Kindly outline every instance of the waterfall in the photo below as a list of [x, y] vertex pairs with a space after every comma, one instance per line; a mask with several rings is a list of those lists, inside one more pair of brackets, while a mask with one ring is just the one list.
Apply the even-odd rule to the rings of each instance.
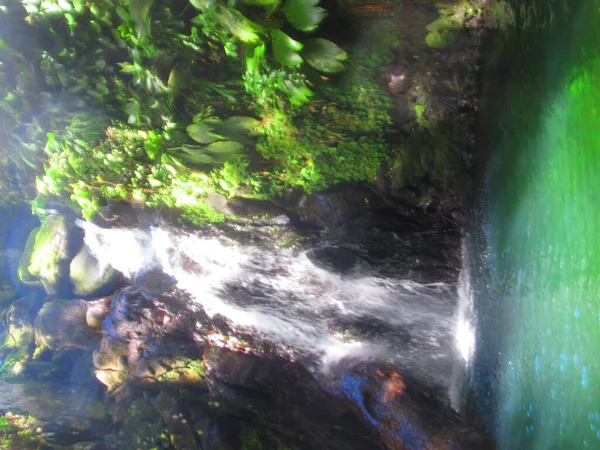
[[219, 314], [238, 326], [249, 328], [293, 350], [311, 354], [322, 363], [321, 367], [347, 356], [380, 360], [394, 363], [436, 383], [447, 385], [452, 363], [452, 343], [456, 285], [443, 283], [422, 284], [407, 280], [400, 280], [367, 275], [345, 276], [328, 271], [314, 265], [305, 253], [287, 249], [244, 246], [198, 232], [190, 233], [166, 227], [156, 227], [148, 229], [100, 228], [89, 223], [81, 222], [87, 244], [101, 263], [108, 263], [131, 279], [141, 270], [157, 267], [176, 280], [177, 288], [188, 292], [196, 305], [201, 306], [210, 317]]
[[466, 237], [462, 243], [461, 252], [463, 261], [461, 272], [459, 276], [457, 288], [458, 299], [456, 309], [454, 325], [454, 345], [455, 357], [453, 370], [452, 381], [449, 388], [449, 395], [452, 406], [459, 411], [462, 409], [464, 398], [463, 399], [464, 386], [468, 384], [469, 371], [474, 353], [476, 341], [475, 342], [476, 319], [474, 307], [474, 294], [472, 284], [472, 269], [467, 247]]

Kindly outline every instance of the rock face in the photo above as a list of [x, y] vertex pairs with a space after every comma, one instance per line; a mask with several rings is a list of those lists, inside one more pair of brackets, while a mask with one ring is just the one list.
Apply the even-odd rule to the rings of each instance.
[[86, 315], [88, 307], [88, 303], [83, 300], [53, 300], [44, 304], [42, 308], [39, 312], [35, 321], [35, 340], [39, 349], [48, 349], [54, 352], [65, 349], [89, 349], [95, 346], [98, 340], [98, 336], [89, 329], [86, 322]]
[[35, 230], [30, 234], [19, 268], [20, 279], [27, 284], [35, 284], [38, 279], [49, 294], [56, 296], [68, 295], [71, 290], [69, 282], [69, 266], [74, 256], [79, 250], [83, 242], [83, 231], [76, 227], [73, 219], [62, 215], [52, 214], [45, 219], [39, 229]]
[[417, 380], [398, 373], [397, 369], [378, 364], [359, 364], [352, 367], [344, 367], [343, 361], [336, 370], [337, 374], [330, 383], [330, 389], [351, 401], [365, 423], [375, 427], [379, 431], [381, 439], [389, 449], [403, 449], [478, 450], [493, 449], [491, 443], [477, 430], [469, 426], [446, 404], [440, 401], [436, 393], [431, 391]]
[[195, 332], [195, 319], [179, 310], [174, 299], [167, 297], [148, 297], [137, 287], [128, 287], [117, 292], [114, 296], [108, 312], [102, 324], [102, 338], [99, 348], [94, 353], [94, 362], [98, 379], [112, 391], [118, 391], [124, 387], [125, 383], [149, 385], [160, 382], [169, 382], [175, 384], [190, 384], [201, 383], [203, 379], [202, 363], [193, 362], [201, 359], [202, 348], [198, 348], [191, 338]]
[[90, 250], [88, 246], [84, 245], [70, 263], [70, 280], [73, 287], [73, 292], [76, 296], [87, 297], [96, 297], [108, 294], [114, 289], [117, 279], [117, 272], [109, 265], [100, 263]]
[[27, 348], [33, 344], [34, 340], [34, 320], [43, 303], [43, 299], [40, 295], [33, 293], [14, 302], [9, 308], [7, 312], [7, 322], [8, 326], [7, 333], [7, 337], [4, 345], [10, 348], [16, 349], [23, 348]]

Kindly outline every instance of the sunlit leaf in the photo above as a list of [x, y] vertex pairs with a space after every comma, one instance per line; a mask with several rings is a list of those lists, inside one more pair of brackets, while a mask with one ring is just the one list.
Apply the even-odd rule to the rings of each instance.
[[308, 32], [314, 31], [325, 17], [326, 17], [327, 11], [323, 8], [316, 6], [319, 2], [319, 0], [286, 0], [283, 9], [285, 15], [291, 25], [298, 30]]
[[302, 49], [302, 44], [292, 39], [282, 31], [274, 29], [271, 32], [273, 52], [276, 60], [281, 64], [285, 66], [296, 66], [302, 63], [303, 60], [298, 51]]
[[251, 117], [243, 116], [233, 116], [226, 119], [221, 127], [223, 131], [233, 131], [237, 133], [244, 134], [251, 136], [258, 134], [257, 129], [260, 125], [260, 121]]
[[250, 5], [264, 6], [267, 5], [277, 5], [282, 1], [280, 0], [243, 0], [243, 3]]
[[221, 142], [216, 142], [209, 145], [205, 148], [205, 152], [215, 155], [220, 155], [236, 153], [243, 149], [243, 145], [238, 142], [232, 141], [219, 141]]
[[342, 61], [347, 60], [347, 53], [345, 52], [335, 44], [327, 39], [311, 39], [306, 42], [302, 54], [308, 63], [317, 70], [328, 73], [333, 73], [341, 71], [344, 67]]
[[195, 8], [199, 10], [203, 10], [212, 6], [215, 4], [215, 0], [190, 0], [190, 2]]
[[214, 126], [208, 124], [204, 121], [201, 121], [190, 125], [185, 129], [190, 137], [197, 142], [203, 144], [210, 144], [218, 140], [223, 139], [223, 137], [213, 132]]
[[255, 43], [260, 41], [260, 38], [258, 34], [262, 29], [259, 25], [249, 20], [235, 9], [221, 7], [219, 12], [216, 16], [224, 27], [232, 34], [245, 43]]
[[153, 0], [126, 0], [126, 3], [129, 8], [129, 12], [134, 22], [136, 31], [139, 38], [147, 37], [150, 33], [150, 9], [153, 3]]
[[313, 96], [314, 94], [304, 83], [300, 84], [294, 83], [289, 80], [285, 80], [284, 84], [288, 93], [288, 96], [291, 103], [296, 106], [309, 101], [309, 97]]

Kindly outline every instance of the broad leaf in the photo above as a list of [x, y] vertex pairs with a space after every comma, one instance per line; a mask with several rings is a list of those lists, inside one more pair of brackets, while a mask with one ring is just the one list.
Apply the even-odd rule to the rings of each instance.
[[290, 24], [295, 28], [301, 31], [308, 32], [314, 31], [325, 17], [328, 12], [323, 8], [316, 6], [319, 2], [319, 0], [286, 0], [283, 9], [285, 15]]
[[271, 31], [273, 53], [276, 60], [281, 64], [285, 66], [296, 66], [302, 63], [303, 60], [298, 51], [302, 49], [302, 44], [292, 39], [286, 34], [279, 30], [275, 29]]
[[150, 17], [149, 13], [153, 2], [153, 0], [127, 0], [127, 5], [129, 8], [129, 12], [134, 22], [137, 33], [139, 38], [142, 38], [146, 36], [150, 33]]
[[195, 8], [199, 10], [203, 10], [212, 6], [215, 4], [214, 0], [190, 0], [190, 2]]
[[262, 30], [260, 26], [249, 20], [235, 9], [221, 7], [219, 12], [216, 16], [224, 27], [232, 34], [238, 38], [243, 42], [248, 43], [255, 43], [260, 41], [260, 36], [256, 33]]
[[344, 67], [341, 61], [347, 60], [347, 53], [331, 41], [319, 38], [317, 39], [311, 39], [305, 43], [302, 54], [310, 65], [321, 72], [332, 73], [341, 71]]
[[229, 131], [235, 134], [243, 134], [248, 136], [252, 136], [258, 134], [257, 129], [261, 122], [251, 117], [243, 116], [232, 116], [225, 120], [222, 125], [220, 130], [224, 133]]
[[243, 3], [250, 5], [264, 6], [267, 5], [277, 5], [279, 4], [281, 0], [243, 0]]
[[201, 121], [190, 125], [185, 129], [190, 137], [197, 142], [203, 144], [210, 144], [218, 140], [223, 139], [223, 137], [213, 132], [214, 126], [210, 124], [206, 123], [206, 121]]
[[212, 155], [216, 157], [218, 155], [223, 156], [236, 153], [243, 149], [243, 145], [237, 142], [233, 141], [219, 141], [221, 142], [216, 142], [209, 145], [205, 148], [205, 152]]
[[289, 80], [285, 80], [284, 82], [288, 95], [290, 101], [293, 105], [298, 106], [309, 101], [309, 97], [313, 96], [314, 94], [304, 83], [300, 84], [294, 83]]

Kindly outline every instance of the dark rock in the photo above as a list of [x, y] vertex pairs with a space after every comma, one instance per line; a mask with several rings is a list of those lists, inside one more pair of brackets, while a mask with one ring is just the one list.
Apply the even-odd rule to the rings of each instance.
[[455, 450], [477, 450], [492, 449], [491, 445], [480, 431], [466, 423], [450, 406], [439, 400], [439, 394], [418, 381], [399, 373], [396, 368], [391, 368], [373, 363], [360, 364], [354, 367], [345, 367], [347, 361], [342, 363], [333, 371], [336, 374], [329, 386], [332, 391], [350, 401], [365, 423], [377, 429], [387, 448], [417, 448], [422, 449], [429, 448]]
[[7, 325], [6, 336], [4, 340], [4, 347], [16, 349], [23, 348], [27, 348], [33, 344], [34, 340], [34, 320], [43, 303], [43, 297], [37, 293], [33, 293], [16, 301], [10, 306], [7, 312]]
[[142, 290], [150, 294], [164, 294], [173, 290], [177, 281], [171, 276], [167, 274], [159, 267], [152, 267], [150, 268], [142, 269], [135, 275], [134, 283]]
[[99, 349], [94, 352], [93, 362], [97, 370], [96, 375], [99, 380], [113, 391], [122, 389], [126, 385], [157, 385], [161, 383], [176, 385], [204, 385], [204, 368], [201, 360], [202, 350], [193, 339], [197, 320], [201, 315], [192, 316], [184, 305], [171, 298], [163, 296], [151, 297], [136, 287], [129, 287], [120, 290], [114, 295], [110, 309], [102, 324], [102, 338]]
[[262, 219], [270, 217], [277, 216], [282, 214], [282, 209], [271, 202], [263, 200], [253, 199], [241, 197], [233, 197], [228, 199], [227, 204], [223, 212], [234, 215], [237, 217], [246, 218]]
[[318, 248], [313, 248], [307, 252], [307, 256], [316, 266], [338, 273], [346, 274], [357, 269], [365, 269], [366, 264], [362, 258], [358, 249], [341, 246], [325, 246]]
[[59, 350], [71, 348], [80, 349], [89, 349], [95, 346], [98, 341], [98, 336], [88, 328], [86, 321], [86, 316], [88, 304], [85, 300], [53, 300], [44, 304], [35, 321], [35, 338], [38, 348], [37, 353], [41, 352], [42, 349], [47, 348], [54, 352]]
[[302, 222], [321, 228], [333, 228], [340, 225], [345, 221], [356, 216], [360, 215], [373, 208], [378, 208], [381, 204], [381, 200], [372, 191], [348, 185], [349, 186], [341, 186], [334, 191], [326, 193], [314, 194], [302, 197], [299, 202], [296, 208]]

